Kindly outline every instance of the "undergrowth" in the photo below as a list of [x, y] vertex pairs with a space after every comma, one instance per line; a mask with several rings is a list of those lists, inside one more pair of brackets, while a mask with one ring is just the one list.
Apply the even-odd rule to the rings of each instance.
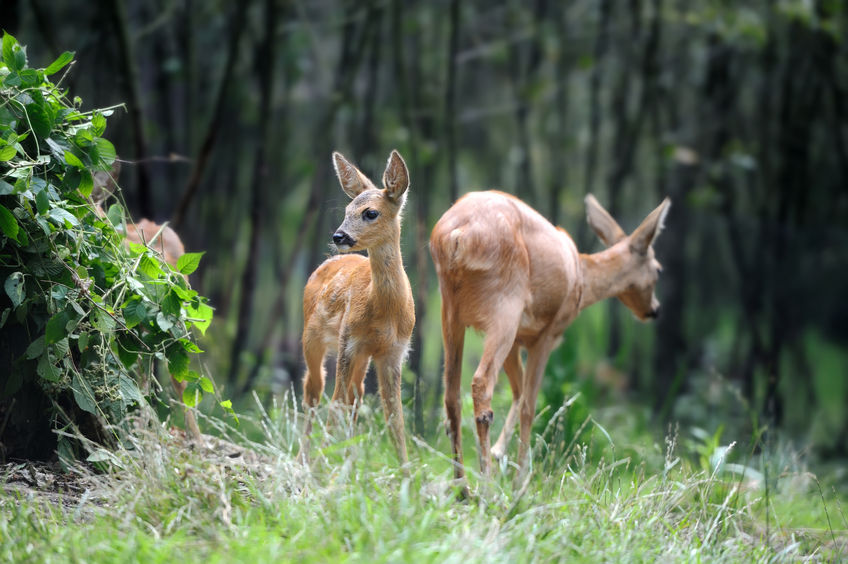
[[[238, 429], [213, 418], [205, 422], [225, 437], [194, 446], [169, 434], [162, 425], [137, 421], [132, 444], [114, 453], [108, 474], [99, 477], [78, 466], [86, 490], [60, 507], [32, 493], [0, 494], [0, 559], [19, 562], [110, 561], [200, 561], [272, 561], [461, 562], [581, 561], [586, 562], [693, 561], [771, 562], [776, 561], [835, 561], [846, 556], [848, 520], [839, 499], [802, 468], [784, 464], [768, 494], [760, 481], [715, 467], [707, 468], [681, 444], [679, 432], [671, 430], [657, 457], [619, 457], [626, 445], [615, 445], [616, 429], [579, 438], [569, 451], [541, 453], [544, 437], [538, 437], [533, 470], [526, 480], [518, 480], [509, 462], [491, 480], [483, 480], [468, 463], [472, 499], [458, 502], [445, 439], [434, 443], [412, 440], [408, 478], [399, 468], [380, 414], [364, 407], [349, 439], [317, 426], [308, 467], [296, 462], [301, 430], [295, 404], [285, 400], [268, 413], [259, 406], [255, 417], [244, 416]], [[604, 450], [592, 444], [600, 435]]]

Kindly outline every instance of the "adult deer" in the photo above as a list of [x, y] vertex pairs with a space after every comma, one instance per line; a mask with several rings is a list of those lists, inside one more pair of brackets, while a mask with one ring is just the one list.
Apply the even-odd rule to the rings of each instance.
[[[164, 261], [175, 268], [178, 260], [186, 252], [183, 243], [175, 231], [167, 225], [160, 225], [143, 217], [138, 223], [126, 223], [125, 241], [144, 245], [157, 252]], [[94, 186], [92, 192], [91, 197], [95, 207], [95, 213], [102, 218], [106, 215], [102, 207], [104, 201], [112, 194], [120, 173], [120, 161], [115, 160], [111, 171], [96, 171], [93, 175]], [[201, 440], [201, 434], [193, 411], [186, 406], [185, 411], [185, 425], [194, 440]], [[178, 399], [182, 403], [183, 393], [188, 385], [188, 381], [177, 381], [172, 375], [171, 380]]]
[[[366, 372], [371, 359], [375, 364], [384, 412], [401, 464], [407, 463], [401, 395], [401, 367], [406, 355], [415, 320], [413, 295], [403, 266], [400, 246], [401, 216], [409, 183], [408, 169], [397, 151], [392, 151], [382, 178], [383, 189], [379, 189], [362, 173], [339, 153], [333, 153], [335, 169], [343, 191], [352, 199], [345, 210], [345, 219], [332, 237], [335, 246], [342, 254], [329, 258], [311, 274], [304, 290], [304, 310], [303, 352], [307, 368], [304, 378], [304, 407], [307, 412], [305, 436], [308, 442], [313, 414], [323, 392], [325, 381], [324, 359], [329, 351], [337, 356], [336, 376], [332, 401], [353, 405], [355, 418], [356, 403], [363, 395]], [[368, 257], [347, 252], [366, 250]]]
[[[516, 197], [497, 191], [469, 193], [457, 201], [437, 222], [430, 238], [430, 248], [437, 272], [442, 299], [442, 328], [445, 351], [445, 407], [457, 478], [463, 478], [460, 426], [461, 408], [459, 391], [465, 328], [470, 326], [485, 333], [483, 354], [471, 382], [482, 474], [490, 474], [489, 428], [494, 416], [490, 404], [500, 367], [504, 368], [511, 386], [513, 401], [493, 453], [499, 458], [504, 454], [517, 416], [520, 420], [519, 467], [524, 468], [539, 387], [549, 355], [560, 341], [563, 332], [584, 308], [608, 297], [618, 297], [641, 321], [658, 316], [660, 306], [653, 292], [660, 269], [652, 247], [671, 202], [666, 198], [629, 237], [591, 194], [586, 197], [588, 222], [608, 248], [595, 254], [579, 254], [570, 236]], [[523, 369], [519, 349], [527, 349], [527, 368]]]

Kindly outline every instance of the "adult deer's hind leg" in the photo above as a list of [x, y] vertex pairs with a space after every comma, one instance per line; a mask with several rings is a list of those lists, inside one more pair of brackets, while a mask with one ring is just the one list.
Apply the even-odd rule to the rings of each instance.
[[482, 474], [487, 477], [490, 473], [490, 466], [491, 460], [489, 431], [493, 418], [493, 412], [491, 408], [491, 401], [498, 374], [514, 343], [518, 323], [513, 321], [513, 317], [520, 316], [520, 311], [505, 305], [503, 313], [499, 315], [499, 321], [488, 328], [485, 336], [483, 353], [479, 364], [472, 380], [472, 395], [479, 446], [479, 461]]
[[172, 375], [171, 380], [177, 396], [178, 401], [183, 404], [185, 424], [187, 430], [193, 439], [199, 441], [201, 440], [201, 434], [193, 411], [188, 406], [184, 405], [183, 394], [187, 387], [188, 381], [177, 381]]
[[465, 326], [458, 322], [445, 291], [443, 291], [442, 316], [442, 330], [445, 355], [444, 374], [444, 382], [445, 386], [444, 401], [446, 416], [446, 429], [451, 442], [454, 465], [454, 475], [456, 479], [464, 479], [464, 472], [461, 439], [461, 403], [460, 392], [462, 359], [464, 344]]

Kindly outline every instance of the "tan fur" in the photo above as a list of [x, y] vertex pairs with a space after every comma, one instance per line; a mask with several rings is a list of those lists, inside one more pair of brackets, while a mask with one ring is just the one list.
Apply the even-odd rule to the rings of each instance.
[[[131, 242], [147, 246], [159, 254], [165, 262], [175, 268], [179, 259], [185, 252], [184, 245], [175, 231], [166, 225], [160, 225], [147, 219], [142, 219], [137, 223], [127, 223], [125, 237], [127, 242]], [[95, 214], [102, 218], [106, 215], [102, 208], [102, 202], [111, 195], [120, 173], [120, 161], [115, 160], [111, 172], [98, 171], [93, 174], [94, 186], [91, 196], [95, 206]], [[190, 433], [195, 440], [201, 440], [201, 434], [194, 413], [186, 407], [185, 412], [185, 423]], [[182, 402], [183, 393], [189, 383], [185, 381], [180, 382], [171, 377], [172, 384], [175, 390], [178, 400]]]
[[[519, 466], [524, 466], [537, 397], [547, 359], [563, 333], [583, 308], [608, 297], [618, 297], [640, 320], [657, 315], [659, 304], [653, 293], [659, 267], [651, 247], [670, 203], [667, 199], [628, 237], [591, 195], [586, 198], [588, 222], [610, 248], [596, 254], [580, 254], [567, 232], [554, 226], [519, 199], [500, 191], [472, 192], [459, 200], [439, 219], [431, 235], [430, 248], [438, 276], [442, 300], [442, 327], [445, 350], [445, 403], [448, 433], [451, 439], [457, 479], [464, 477], [460, 431], [460, 395], [461, 367], [465, 328], [472, 327], [485, 333], [484, 350], [472, 380], [472, 395], [478, 436], [481, 471], [488, 476], [490, 466], [489, 429], [492, 420], [491, 399], [499, 370], [503, 367], [509, 379], [514, 400], [492, 453], [499, 459], [504, 453], [517, 417], [520, 421]], [[522, 367], [520, 349], [527, 349], [527, 370]]]
[[[340, 255], [328, 259], [311, 274], [304, 290], [304, 314], [303, 353], [307, 367], [304, 379], [304, 406], [307, 411], [306, 437], [311, 431], [312, 414], [323, 392], [325, 380], [324, 359], [328, 352], [337, 357], [336, 380], [332, 400], [354, 406], [363, 394], [365, 377], [370, 360], [374, 360], [385, 415], [402, 465], [407, 462], [400, 389], [402, 364], [406, 356], [415, 320], [413, 295], [403, 267], [400, 245], [401, 215], [409, 182], [406, 166], [399, 154], [393, 150], [383, 177], [384, 189], [379, 189], [339, 153], [333, 155], [337, 174], [343, 189], [352, 199], [345, 211], [345, 218], [334, 237], [347, 236], [354, 244], [336, 244], [340, 252], [367, 250], [369, 258], [359, 255]], [[375, 219], [366, 219], [365, 215], [370, 209], [380, 213]]]

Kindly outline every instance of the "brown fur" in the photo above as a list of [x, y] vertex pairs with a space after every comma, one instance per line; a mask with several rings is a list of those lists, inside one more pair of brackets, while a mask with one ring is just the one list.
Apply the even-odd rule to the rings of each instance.
[[[524, 466], [541, 378], [550, 353], [559, 342], [563, 332], [584, 308], [607, 297], [617, 296], [640, 320], [657, 315], [659, 304], [653, 293], [659, 267], [651, 247], [670, 202], [666, 200], [628, 237], [591, 195], [586, 198], [588, 222], [610, 248], [592, 255], [580, 254], [568, 234], [550, 223], [521, 200], [499, 191], [469, 193], [458, 201], [438, 220], [430, 238], [430, 249], [436, 267], [442, 298], [442, 327], [445, 350], [445, 401], [447, 430], [451, 439], [457, 479], [464, 477], [460, 433], [460, 396], [461, 366], [465, 329], [470, 326], [485, 333], [483, 356], [471, 382], [478, 437], [481, 469], [486, 476], [490, 469], [489, 428], [493, 418], [491, 401], [496, 378], [502, 366], [508, 376], [514, 400], [493, 452], [499, 459], [504, 453], [516, 420], [520, 417], [519, 466]], [[521, 367], [520, 348], [527, 349], [527, 368]]]
[[[323, 392], [325, 380], [324, 359], [328, 352], [337, 356], [336, 380], [332, 400], [354, 406], [363, 394], [365, 377], [370, 360], [375, 363], [384, 412], [402, 465], [407, 461], [400, 390], [401, 367], [406, 355], [415, 320], [413, 295], [403, 267], [400, 245], [401, 215], [409, 182], [406, 166], [399, 154], [393, 150], [383, 177], [384, 189], [379, 189], [339, 153], [334, 153], [334, 162], [341, 187], [352, 199], [345, 211], [345, 219], [335, 236], [345, 235], [353, 244], [336, 244], [341, 252], [367, 250], [369, 258], [359, 255], [340, 255], [328, 259], [311, 274], [304, 290], [304, 315], [303, 352], [307, 368], [304, 378], [304, 406], [307, 411], [306, 437], [311, 431], [312, 414]], [[365, 215], [370, 209], [379, 213], [375, 219], [366, 219]]]

